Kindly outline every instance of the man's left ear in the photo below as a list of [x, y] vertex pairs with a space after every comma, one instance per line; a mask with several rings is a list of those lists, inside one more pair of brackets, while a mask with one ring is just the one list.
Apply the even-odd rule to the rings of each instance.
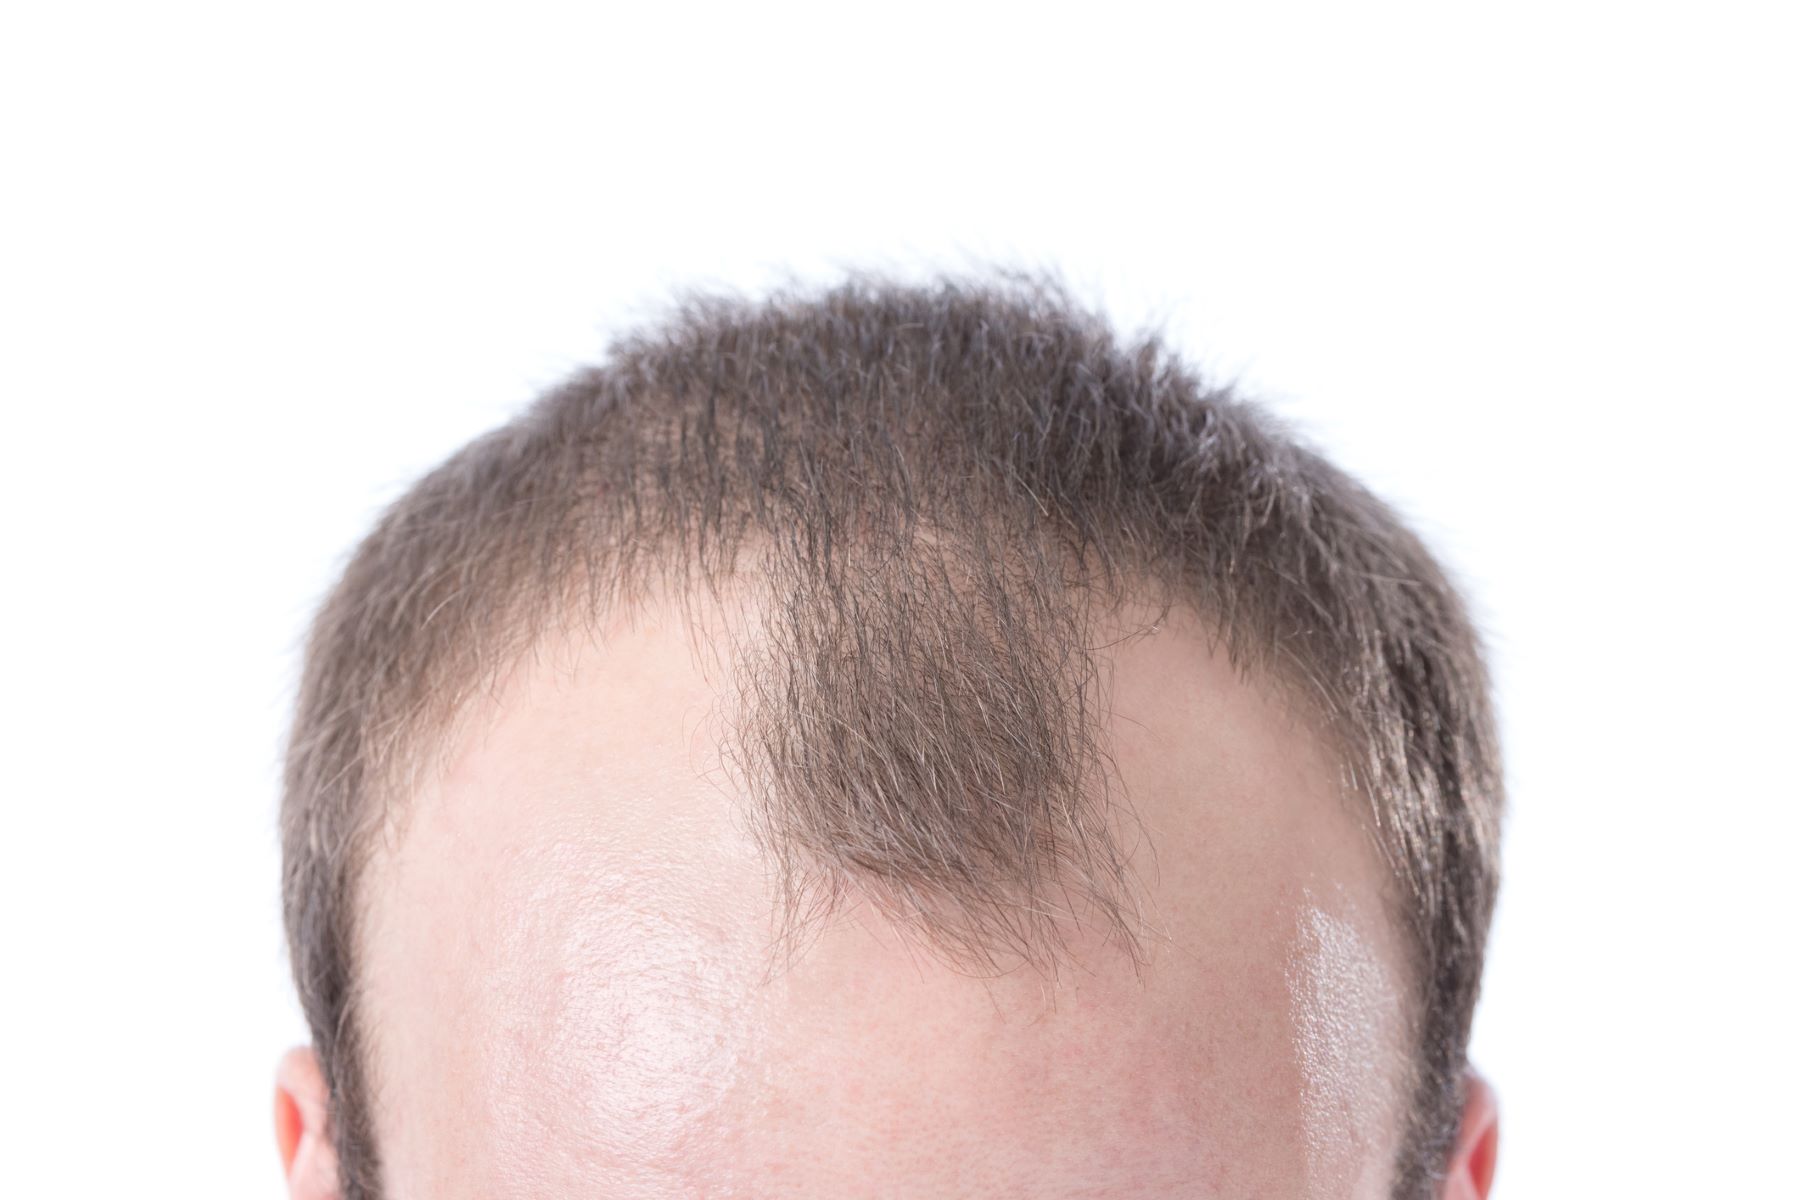
[[291, 1200], [339, 1200], [337, 1158], [328, 1126], [329, 1096], [315, 1053], [310, 1047], [298, 1047], [287, 1051], [278, 1064], [275, 1101], [275, 1124], [278, 1148]]
[[1495, 1170], [1498, 1142], [1498, 1114], [1496, 1097], [1492, 1086], [1471, 1067], [1465, 1071], [1465, 1096], [1461, 1127], [1449, 1164], [1441, 1195], [1444, 1200], [1487, 1200]]

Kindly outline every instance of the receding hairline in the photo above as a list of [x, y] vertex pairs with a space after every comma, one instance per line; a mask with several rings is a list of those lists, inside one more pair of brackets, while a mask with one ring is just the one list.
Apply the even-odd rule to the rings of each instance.
[[[605, 589], [576, 589], [583, 599], [525, 620], [497, 640], [519, 646], [508, 658], [492, 662], [480, 680], [451, 692], [459, 699], [441, 710], [423, 712], [395, 738], [385, 774], [368, 785], [373, 808], [382, 816], [382, 832], [368, 841], [392, 853], [404, 838], [418, 798], [440, 787], [455, 755], [501, 711], [491, 704], [515, 675], [541, 662], [553, 648], [596, 647], [639, 622], [677, 615], [692, 659], [727, 691], [740, 686], [746, 662], [744, 613], [760, 611], [769, 601], [769, 585], [749, 571], [731, 571], [678, 587], [665, 580], [601, 601]], [[1213, 652], [1231, 648], [1222, 622], [1159, 579], [1141, 573], [1103, 590], [1074, 567], [1084, 618], [1092, 639], [1086, 650], [1101, 658], [1116, 645], [1152, 634], [1171, 623], [1182, 623]], [[1298, 735], [1312, 739], [1339, 773], [1339, 801], [1356, 821], [1378, 858], [1384, 852], [1367, 818], [1369, 797], [1355, 793], [1342, 733], [1319, 702], [1316, 684], [1301, 666], [1279, 657], [1253, 663], [1233, 654], [1230, 661], [1238, 679], [1283, 706]], [[1120, 894], [1116, 907], [1091, 894], [1111, 923], [1101, 940], [1116, 946], [1135, 969], [1142, 966], [1144, 925], [1127, 918], [1135, 897]], [[1103, 699], [1092, 711], [1101, 790], [1096, 800], [1135, 825], [1128, 793], [1113, 801], [1112, 747], [1106, 729], [1113, 710]], [[978, 940], [944, 940], [948, 926], [939, 922], [923, 946], [965, 970], [1005, 970]], [[811, 921], [829, 914], [831, 901], [805, 895], [807, 885], [797, 880], [791, 886], [780, 941], [797, 940]], [[1065, 948], [1055, 929], [1044, 929], [1045, 937], [1011, 942], [1017, 965], [1054, 974]], [[817, 872], [841, 865], [826, 861], [799, 862], [782, 853], [782, 839], [765, 837], [762, 850], [787, 867], [811, 868], [810, 884], [818, 884]], [[1390, 890], [1380, 898], [1385, 912], [1399, 925], [1404, 919]], [[751, 784], [744, 791], [766, 807], [766, 791]], [[723, 751], [742, 762], [745, 748], [729, 741]], [[924, 541], [940, 545], [946, 537], [922, 530]], [[747, 545], [751, 560], [768, 545]], [[368, 862], [356, 872], [360, 889]], [[1123, 872], [1117, 882], [1131, 886]]]

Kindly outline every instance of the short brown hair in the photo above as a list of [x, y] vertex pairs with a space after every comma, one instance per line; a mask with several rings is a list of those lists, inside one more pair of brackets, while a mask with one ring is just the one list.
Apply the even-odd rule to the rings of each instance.
[[353, 555], [312, 623], [287, 753], [282, 811], [284, 911], [297, 986], [332, 1097], [331, 1122], [347, 1198], [364, 1200], [380, 1190], [358, 1010], [357, 885], [372, 844], [464, 700], [561, 619], [593, 619], [666, 585], [682, 596], [750, 570], [768, 595], [759, 653], [740, 664], [735, 755], [760, 800], [762, 841], [793, 878], [826, 892], [846, 879], [877, 885], [954, 954], [1005, 946], [1033, 958], [1050, 948], [1054, 931], [1029, 916], [1045, 888], [1073, 886], [1122, 929], [1124, 869], [1097, 794], [1105, 751], [1092, 697], [1086, 602], [1140, 588], [1199, 613], [1220, 631], [1235, 664], [1304, 695], [1332, 738], [1392, 871], [1413, 962], [1416, 1045], [1410, 1114], [1394, 1195], [1428, 1196], [1458, 1127], [1464, 1059], [1496, 887], [1502, 780], [1480, 643], [1455, 588], [1415, 535], [1379, 500], [1227, 388], [1206, 384], [1151, 336], [1128, 342], [1044, 277], [998, 274], [917, 287], [863, 274], [829, 290], [787, 289], [759, 301], [691, 295], [505, 425], [467, 445], [393, 502]]

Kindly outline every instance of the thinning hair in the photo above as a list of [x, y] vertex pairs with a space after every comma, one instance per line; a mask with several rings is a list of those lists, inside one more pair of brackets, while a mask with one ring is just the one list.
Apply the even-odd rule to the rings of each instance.
[[1207, 383], [1150, 335], [1126, 341], [1052, 279], [1003, 273], [915, 286], [864, 274], [827, 289], [790, 288], [759, 299], [690, 295], [504, 425], [465, 446], [389, 506], [352, 556], [311, 625], [286, 760], [282, 809], [284, 911], [295, 978], [331, 1098], [330, 1124], [348, 1200], [380, 1194], [359, 994], [358, 891], [371, 848], [468, 699], [560, 620], [594, 621], [662, 592], [688, 597], [731, 580], [755, 580], [759, 630], [739, 656], [728, 751], [754, 801], [758, 836], [794, 897], [862, 886], [952, 955], [1055, 956], [1057, 895], [1078, 898], [1133, 947], [1128, 871], [1110, 816], [1091, 630], [1096, 609], [1130, 593], [1188, 607], [1215, 628], [1238, 668], [1302, 695], [1334, 748], [1389, 868], [1411, 960], [1411, 1098], [1394, 1196], [1423, 1200], [1441, 1176], [1459, 1122], [1466, 1049], [1496, 887], [1502, 780], [1481, 644], [1455, 588], [1417, 537], [1379, 500], [1228, 388]]

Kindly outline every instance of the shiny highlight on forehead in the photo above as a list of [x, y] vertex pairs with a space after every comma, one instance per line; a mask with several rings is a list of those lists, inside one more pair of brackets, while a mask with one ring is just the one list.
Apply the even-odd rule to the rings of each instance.
[[1287, 971], [1294, 1044], [1302, 1087], [1301, 1107], [1310, 1195], [1367, 1195], [1358, 1172], [1370, 1165], [1391, 1161], [1391, 1139], [1405, 1060], [1395, 1036], [1397, 1015], [1406, 1013], [1400, 983], [1356, 918], [1361, 908], [1341, 885], [1322, 895], [1303, 889]]

